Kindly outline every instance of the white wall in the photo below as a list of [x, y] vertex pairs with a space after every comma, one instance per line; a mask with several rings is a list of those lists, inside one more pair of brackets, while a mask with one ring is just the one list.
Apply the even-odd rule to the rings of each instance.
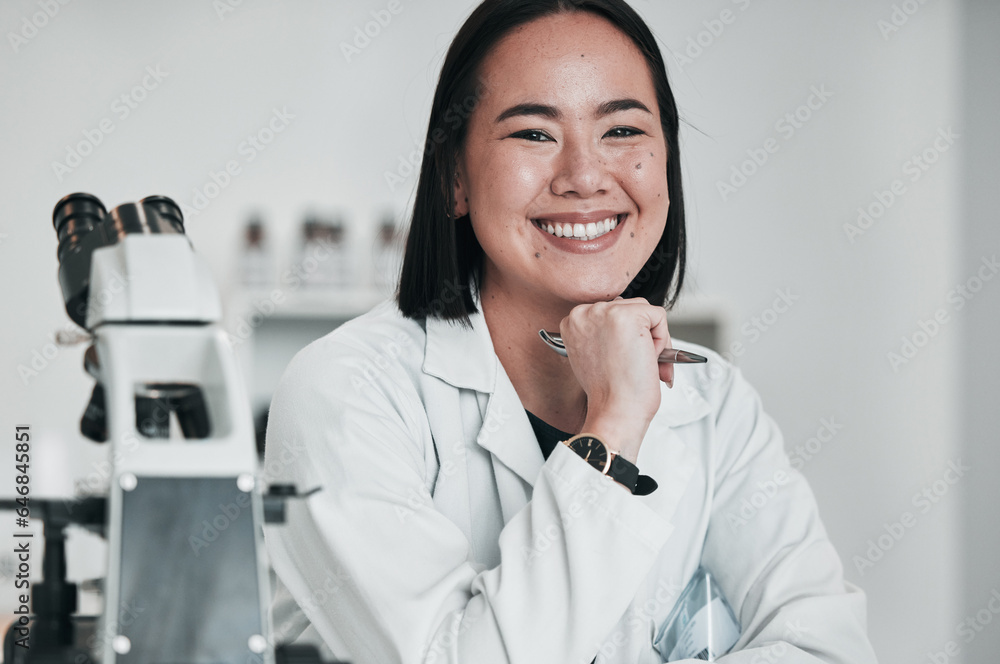
[[[992, 282], [961, 312], [947, 301], [948, 291], [974, 274], [979, 258], [996, 250], [992, 198], [977, 197], [959, 179], [989, 157], [972, 126], [998, 136], [989, 114], [963, 114], [961, 74], [978, 56], [962, 57], [960, 6], [946, 2], [903, 3], [918, 9], [898, 30], [883, 35], [878, 21], [891, 21], [895, 5], [887, 0], [813, 3], [714, 0], [703, 2], [634, 0], [668, 50], [683, 54], [692, 39], [708, 45], [668, 61], [685, 127], [683, 144], [692, 246], [689, 299], [722, 299], [732, 308], [731, 340], [746, 349], [737, 359], [784, 430], [788, 449], [804, 444], [830, 419], [842, 426], [804, 465], [849, 578], [868, 591], [871, 637], [883, 661], [921, 661], [956, 637], [955, 624], [982, 607], [999, 579], [995, 537], [987, 540], [974, 517], [962, 529], [961, 502], [978, 476], [972, 472], [923, 513], [912, 496], [943, 477], [950, 461], [967, 454], [972, 434], [995, 467], [999, 460], [985, 446], [996, 430], [982, 414], [995, 400], [988, 391], [967, 402], [971, 381], [991, 381], [959, 347], [973, 334], [976, 349], [988, 352], [989, 334], [959, 331], [996, 299], [1000, 284]], [[23, 380], [17, 371], [48, 345], [50, 332], [69, 326], [57, 281], [51, 206], [66, 193], [88, 190], [112, 206], [158, 192], [185, 203], [233, 158], [242, 171], [199, 216], [188, 218], [188, 234], [226, 289], [232, 283], [242, 223], [253, 209], [262, 211], [282, 256], [290, 252], [304, 210], [345, 210], [355, 224], [357, 254], [370, 254], [371, 226], [382, 209], [405, 209], [415, 177], [392, 192], [385, 182], [423, 137], [433, 85], [448, 42], [474, 3], [400, 1], [401, 12], [349, 63], [340, 46], [388, 2], [320, 3], [247, 0], [221, 18], [210, 2], [140, 4], [116, 1], [68, 3], [24, 45], [0, 44], [0, 175], [6, 212], [0, 219], [0, 349], [0, 458], [6, 458], [14, 423], [30, 423], [36, 431], [34, 493], [67, 493], [72, 479], [86, 476], [105, 452], [75, 433], [91, 384], [81, 370], [82, 348], [63, 349], [36, 375]], [[115, 128], [73, 172], [58, 179], [51, 165], [106, 117]], [[843, 228], [898, 178], [906, 189], [870, 228], [850, 241]], [[778, 150], [724, 201], [716, 184], [771, 137]], [[894, 368], [887, 357], [941, 308], [950, 318], [912, 359]], [[239, 152], [240, 142], [266, 125], [276, 107], [295, 117], [252, 162]], [[859, 568], [854, 560], [907, 511], [917, 521], [873, 566]], [[903, 163], [932, 146], [939, 130], [951, 127], [960, 137], [913, 183]], [[111, 104], [141, 81], [148, 66], [167, 75], [125, 119]], [[814, 88], [833, 93], [792, 136], [776, 122], [807, 102]], [[33, 0], [0, 4], [0, 25], [5, 35], [41, 9]], [[989, 625], [954, 661], [988, 662], [1000, 630]], [[768, 310], [780, 289], [798, 297], [789, 311], [776, 317]], [[71, 560], [71, 576], [97, 574], [99, 561]], [[0, 494], [10, 494], [12, 467], [0, 463]], [[759, 335], [752, 331], [754, 316], [771, 322]], [[975, 432], [959, 427], [959, 418], [975, 422]], [[979, 571], [963, 580], [962, 562]], [[973, 70], [995, 78], [996, 65]], [[997, 497], [981, 483], [980, 500]]]

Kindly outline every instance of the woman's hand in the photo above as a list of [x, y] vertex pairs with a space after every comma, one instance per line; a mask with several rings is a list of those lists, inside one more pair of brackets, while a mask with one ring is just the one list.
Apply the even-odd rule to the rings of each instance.
[[651, 305], [643, 298], [623, 299], [619, 297], [612, 301], [578, 305], [560, 322], [560, 331], [573, 371], [587, 395], [588, 406], [583, 431], [599, 435], [634, 464], [647, 427], [660, 405], [660, 379], [672, 387], [674, 364], [656, 362], [660, 353], [671, 346], [665, 309]]

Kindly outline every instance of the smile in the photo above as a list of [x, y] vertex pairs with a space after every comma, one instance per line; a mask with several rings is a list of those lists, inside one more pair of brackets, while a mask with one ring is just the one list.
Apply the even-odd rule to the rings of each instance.
[[557, 222], [542, 219], [536, 219], [532, 222], [542, 230], [554, 236], [586, 241], [593, 240], [610, 232], [616, 228], [620, 221], [624, 220], [625, 214], [608, 216], [605, 220], [585, 223]]

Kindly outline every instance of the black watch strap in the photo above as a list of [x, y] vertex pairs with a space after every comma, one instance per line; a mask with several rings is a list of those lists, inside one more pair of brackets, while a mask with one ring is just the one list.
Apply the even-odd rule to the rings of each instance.
[[635, 490], [633, 492], [634, 495], [648, 495], [657, 489], [658, 485], [656, 481], [652, 477], [645, 475], [639, 475]]
[[636, 487], [639, 476], [639, 471], [637, 466], [620, 455], [616, 455], [612, 460], [608, 470], [607, 475], [613, 479], [626, 487], [634, 494], [636, 493]]
[[[604, 442], [597, 437], [590, 434], [580, 434], [563, 442], [597, 469], [605, 473], [612, 479], [626, 487], [635, 495], [647, 495], [653, 492], [657, 487], [657, 483], [650, 477], [639, 474], [638, 467], [627, 459], [610, 451]], [[613, 454], [609, 464], [607, 458]]]
[[611, 464], [608, 474], [611, 478], [628, 487], [634, 495], [647, 495], [653, 492], [658, 486], [655, 480], [648, 476], [639, 474], [639, 468], [623, 457], [616, 455]]

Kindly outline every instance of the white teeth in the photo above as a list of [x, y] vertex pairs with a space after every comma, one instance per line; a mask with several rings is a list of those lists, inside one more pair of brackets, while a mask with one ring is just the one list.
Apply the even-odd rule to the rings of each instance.
[[557, 237], [564, 237], [585, 240], [592, 240], [614, 230], [618, 224], [618, 216], [614, 215], [602, 221], [583, 223], [556, 223], [545, 221], [535, 221], [540, 228]]

